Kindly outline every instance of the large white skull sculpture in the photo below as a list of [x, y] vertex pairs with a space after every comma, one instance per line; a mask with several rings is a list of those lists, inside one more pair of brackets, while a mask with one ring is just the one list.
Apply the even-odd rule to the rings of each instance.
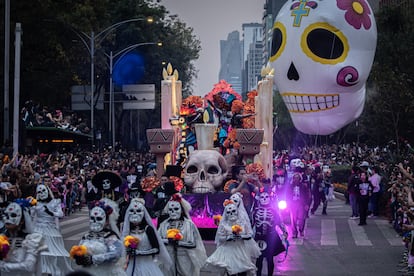
[[130, 204], [130, 205], [128, 209], [129, 221], [134, 224], [138, 224], [142, 222], [145, 213], [144, 212], [145, 208], [144, 204], [139, 201], [140, 200], [133, 199]]
[[375, 19], [367, 0], [295, 0], [286, 2], [276, 18], [273, 29], [272, 47], [270, 61], [275, 71], [275, 83], [289, 111], [295, 127], [300, 131], [308, 134], [325, 135], [333, 133], [358, 118], [363, 110], [366, 90], [365, 86], [372, 64], [375, 52], [377, 35]]
[[19, 225], [22, 219], [23, 214], [22, 213], [22, 209], [19, 204], [12, 202], [14, 203], [10, 203], [6, 208], [3, 213], [3, 220], [5, 224], [18, 225]]
[[202, 193], [215, 192], [222, 184], [228, 173], [228, 169], [225, 158], [218, 152], [214, 150], [196, 150], [190, 154], [189, 159], [184, 171], [184, 181], [186, 185], [191, 187], [193, 193]]
[[90, 212], [90, 230], [93, 232], [99, 232], [103, 230], [105, 226], [106, 222], [106, 214], [104, 210], [100, 207], [96, 206], [97, 207], [92, 208]]
[[177, 201], [169, 201], [168, 204], [168, 210], [169, 218], [173, 220], [177, 220], [181, 218], [182, 212], [182, 208], [181, 204]]

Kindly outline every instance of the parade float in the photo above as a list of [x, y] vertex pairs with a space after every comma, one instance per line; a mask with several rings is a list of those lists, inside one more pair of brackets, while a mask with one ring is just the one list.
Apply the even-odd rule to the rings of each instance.
[[[156, 155], [157, 165], [157, 175], [161, 176], [168, 171], [182, 172], [173, 174], [167, 173], [175, 181], [177, 189], [192, 205], [191, 216], [196, 225], [202, 229], [213, 229], [217, 227], [213, 219], [223, 211], [223, 201], [231, 196], [225, 187], [231, 180], [231, 172], [235, 166], [252, 164], [254, 168], [260, 169], [263, 178], [272, 179], [273, 173], [272, 159], [273, 151], [273, 108], [272, 104], [273, 82], [273, 70], [268, 66], [262, 70], [262, 80], [257, 84], [258, 89], [247, 93], [247, 99], [243, 101], [242, 96], [232, 89], [231, 85], [222, 79], [214, 85], [213, 89], [203, 97], [199, 96], [192, 96], [182, 99], [181, 83], [177, 70], [173, 70], [172, 65], [168, 65], [163, 71], [163, 79], [161, 85], [161, 129], [147, 129], [147, 139], [152, 153]], [[143, 188], [149, 191], [157, 187], [158, 183], [154, 177], [144, 179]]]

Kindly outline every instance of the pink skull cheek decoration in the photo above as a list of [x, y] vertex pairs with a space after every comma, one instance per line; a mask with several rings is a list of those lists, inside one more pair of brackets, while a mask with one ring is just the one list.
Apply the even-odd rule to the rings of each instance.
[[297, 0], [287, 2], [280, 11], [274, 23], [270, 62], [275, 71], [275, 83], [288, 109], [295, 127], [302, 132], [314, 135], [327, 135], [335, 132], [358, 118], [362, 112], [364, 106], [366, 90], [366, 81], [370, 72], [375, 53], [377, 33], [374, 15], [366, 0], [342, 0], [320, 1]]

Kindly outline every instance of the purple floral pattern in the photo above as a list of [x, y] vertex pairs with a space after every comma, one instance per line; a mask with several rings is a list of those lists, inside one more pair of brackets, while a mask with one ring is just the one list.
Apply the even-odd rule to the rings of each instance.
[[363, 25], [366, 30], [370, 29], [372, 24], [370, 16], [371, 12], [366, 0], [337, 0], [337, 5], [339, 9], [346, 10], [345, 17], [346, 21], [356, 29], [360, 29]]

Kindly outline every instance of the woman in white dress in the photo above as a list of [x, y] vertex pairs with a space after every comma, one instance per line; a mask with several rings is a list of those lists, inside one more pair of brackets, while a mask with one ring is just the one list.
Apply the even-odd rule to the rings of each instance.
[[123, 244], [119, 237], [110, 227], [111, 216], [115, 215], [112, 207], [101, 200], [97, 205], [91, 209], [89, 214], [90, 218], [90, 231], [83, 236], [79, 244], [86, 246], [87, 254], [82, 256], [74, 256], [77, 265], [83, 266], [83, 270], [95, 276], [127, 276], [123, 268], [124, 258], [124, 251]]
[[69, 255], [65, 248], [63, 239], [59, 225], [59, 218], [63, 218], [64, 214], [61, 205], [61, 199], [55, 199], [52, 192], [49, 187], [43, 184], [39, 184], [36, 189], [36, 194], [37, 204], [31, 208], [34, 218], [34, 232], [42, 235], [49, 250], [41, 252], [41, 261], [42, 273], [49, 274], [55, 276], [63, 276], [72, 271], [71, 263]]
[[6, 258], [0, 261], [0, 274], [4, 275], [23, 276], [30, 276], [41, 275], [41, 271], [40, 262], [38, 262], [40, 252], [46, 250], [47, 248], [43, 241], [42, 235], [38, 233], [33, 233], [31, 228], [32, 224], [31, 218], [28, 212], [29, 202], [23, 199], [19, 199], [14, 202], [9, 204], [4, 211], [3, 215], [3, 219], [6, 229], [5, 235], [7, 236], [10, 246], [10, 248]]
[[[196, 276], [200, 275], [200, 269], [205, 263], [207, 257], [204, 245], [199, 232], [196, 226], [192, 221], [189, 214], [191, 207], [190, 203], [183, 198], [178, 193], [173, 195], [165, 207], [169, 216], [168, 219], [164, 220], [159, 227], [158, 231], [166, 247], [174, 265], [170, 268], [162, 266], [163, 273], [167, 276], [184, 276], [191, 275]], [[170, 229], [178, 230], [181, 237], [181, 239], [173, 239], [169, 238], [168, 233]]]
[[206, 269], [213, 271], [215, 270], [219, 271], [223, 270], [230, 275], [255, 275], [256, 271], [255, 260], [252, 259], [251, 250], [246, 242], [244, 241], [251, 240], [253, 234], [251, 231], [250, 221], [245, 219], [239, 215], [239, 210], [236, 204], [231, 200], [226, 200], [224, 204], [225, 208], [219, 225], [216, 234], [216, 240], [217, 248], [206, 261]]
[[159, 267], [161, 263], [165, 267], [172, 267], [172, 262], [167, 250], [153, 224], [149, 214], [145, 207], [145, 201], [141, 198], [133, 198], [130, 203], [125, 213], [122, 235], [123, 239], [129, 235], [138, 238], [138, 244], [136, 249], [127, 249], [128, 259], [126, 266], [127, 275], [136, 276], [162, 276], [164, 275]]

